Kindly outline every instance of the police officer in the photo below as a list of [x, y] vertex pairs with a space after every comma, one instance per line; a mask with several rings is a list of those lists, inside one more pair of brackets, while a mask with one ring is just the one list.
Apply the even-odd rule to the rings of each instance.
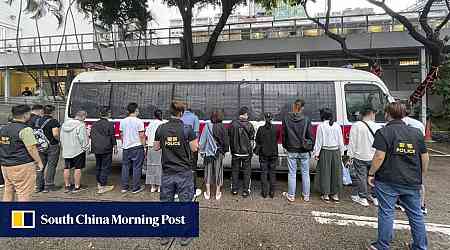
[[19, 105], [12, 108], [12, 115], [13, 119], [11, 122], [0, 129], [0, 162], [5, 184], [5, 188], [4, 192], [3, 201], [8, 202], [13, 201], [15, 196], [17, 196], [17, 201], [29, 201], [30, 197], [34, 190], [36, 178], [36, 170], [40, 172], [44, 167], [36, 145], [37, 143], [32, 128], [26, 124], [30, 118], [30, 107], [27, 105]]
[[408, 127], [402, 120], [406, 113], [406, 106], [398, 102], [388, 104], [385, 109], [385, 116], [388, 123], [385, 127], [377, 131], [375, 137], [373, 146], [376, 150], [369, 173], [368, 183], [375, 188], [375, 192], [379, 202], [378, 217], [378, 240], [368, 248], [382, 250], [389, 249], [389, 244], [392, 239], [393, 225], [396, 201], [399, 199], [404, 207], [410, 223], [413, 240], [412, 245], [412, 249], [427, 249], [427, 239], [423, 214], [421, 210], [421, 199], [420, 192], [423, 179], [427, 173], [429, 158], [423, 136], [419, 129]]
[[[176, 101], [171, 104], [170, 109], [171, 116], [168, 122], [159, 126], [155, 135], [154, 149], [157, 151], [162, 150], [162, 170], [160, 194], [160, 201], [165, 202], [173, 202], [175, 194], [178, 194], [180, 202], [188, 202], [193, 200], [194, 194], [194, 186], [192, 169], [193, 161], [193, 153], [198, 151], [198, 140], [192, 128], [183, 124], [181, 118], [185, 109], [185, 105], [181, 102]], [[186, 238], [182, 238], [180, 243], [183, 247], [190, 243], [191, 239]], [[171, 242], [169, 238], [161, 239], [161, 244], [165, 245]]]

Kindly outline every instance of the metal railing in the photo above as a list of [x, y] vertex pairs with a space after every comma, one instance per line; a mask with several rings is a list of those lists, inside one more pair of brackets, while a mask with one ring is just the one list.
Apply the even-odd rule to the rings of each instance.
[[[97, 37], [92, 33], [62, 35], [48, 36], [41, 36], [40, 43], [42, 52], [49, 52], [62, 51], [67, 51], [93, 49], [99, 46], [103, 48], [149, 46], [179, 44], [183, 31], [183, 27], [149, 29], [144, 31], [131, 31], [124, 34], [120, 32], [97, 32]], [[219, 41], [254, 40], [299, 37], [315, 37], [324, 35], [323, 30], [305, 17], [297, 19], [260, 21], [232, 23], [227, 24], [220, 35]], [[404, 26], [387, 14], [371, 14], [364, 15], [334, 16], [330, 18], [330, 28], [332, 32], [343, 35], [384, 32], [405, 32]], [[17, 42], [22, 53], [39, 53], [39, 37], [25, 37], [18, 39], [6, 39], [0, 40], [0, 53], [12, 53], [17, 52]], [[207, 42], [215, 27], [213, 24], [193, 26], [193, 43]], [[428, 20], [431, 26], [437, 26], [446, 15], [447, 11], [431, 11]], [[420, 25], [418, 19], [420, 12], [405, 12], [404, 15], [420, 30]], [[325, 18], [319, 17], [323, 23]], [[449, 28], [449, 23], [443, 28]]]

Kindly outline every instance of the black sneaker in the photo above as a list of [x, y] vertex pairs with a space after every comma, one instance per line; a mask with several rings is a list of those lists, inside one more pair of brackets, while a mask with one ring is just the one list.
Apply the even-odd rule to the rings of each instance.
[[267, 198], [267, 193], [262, 192], [261, 194], [263, 198]]
[[44, 188], [36, 188], [35, 191], [35, 193], [39, 193], [44, 191]]
[[77, 188], [76, 186], [72, 191], [72, 193], [78, 193], [84, 191], [88, 190], [87, 189], [87, 187], [86, 187], [81, 186]]
[[65, 186], [64, 193], [68, 193], [72, 192], [72, 187], [70, 186]]
[[233, 196], [238, 195], [238, 191], [232, 191], [232, 195], [235, 195]]
[[428, 214], [428, 210], [427, 210], [426, 206], [422, 206], [421, 208], [423, 215], [427, 215]]
[[274, 192], [270, 192], [269, 194], [270, 198], [272, 198], [273, 199], [275, 195], [275, 193]]
[[143, 191], [145, 188], [141, 186], [142, 187], [137, 188], [139, 189], [134, 189], [132, 192], [132, 194], [137, 194]]
[[243, 199], [244, 198], [247, 198], [249, 196], [249, 192], [248, 191], [244, 191], [242, 194]]

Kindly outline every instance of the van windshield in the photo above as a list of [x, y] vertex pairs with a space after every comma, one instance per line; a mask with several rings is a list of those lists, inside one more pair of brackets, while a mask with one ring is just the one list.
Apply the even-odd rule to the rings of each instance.
[[140, 110], [140, 117], [144, 119], [150, 119], [154, 118], [153, 114], [156, 109], [161, 109], [167, 118], [169, 115], [168, 108], [172, 100], [184, 101], [202, 120], [208, 120], [212, 111], [223, 111], [225, 120], [231, 120], [236, 118], [239, 107], [245, 106], [250, 108], [250, 120], [262, 120], [264, 112], [271, 112], [276, 120], [280, 121], [290, 109], [290, 104], [299, 98], [303, 98], [306, 102], [304, 113], [314, 121], [320, 121], [319, 109], [326, 107], [336, 112], [336, 96], [334, 82], [197, 82], [163, 83], [154, 82], [150, 83], [75, 83], [72, 88], [70, 100], [69, 113], [71, 117], [79, 110], [86, 110], [89, 118], [98, 118], [98, 109], [102, 106], [110, 107], [112, 113], [112, 117], [116, 119], [124, 118], [126, 114], [126, 107], [129, 102], [137, 102]]

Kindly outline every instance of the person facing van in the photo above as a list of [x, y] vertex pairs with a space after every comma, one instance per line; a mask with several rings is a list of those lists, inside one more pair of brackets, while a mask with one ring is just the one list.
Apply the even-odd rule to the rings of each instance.
[[240, 169], [243, 168], [243, 190], [242, 195], [245, 199], [249, 196], [251, 189], [250, 190], [251, 179], [251, 162], [253, 147], [253, 143], [255, 135], [255, 131], [253, 125], [248, 121], [248, 117], [249, 109], [246, 107], [242, 107], [239, 111], [239, 119], [233, 121], [229, 132], [230, 134], [230, 145], [232, 157], [232, 194], [237, 196], [239, 189], [239, 177]]
[[310, 171], [309, 169], [310, 151], [312, 151], [313, 140], [311, 130], [311, 121], [308, 117], [304, 115], [303, 111], [305, 103], [304, 99], [298, 99], [293, 103], [291, 112], [287, 114], [282, 124], [283, 133], [282, 142], [283, 148], [287, 151], [289, 172], [288, 177], [288, 192], [283, 192], [283, 196], [290, 202], [294, 202], [296, 194], [296, 183], [297, 165], [299, 161], [301, 165], [302, 181], [302, 192], [304, 201], [308, 202], [310, 199]]
[[363, 119], [353, 124], [350, 133], [347, 155], [349, 156], [351, 165], [350, 172], [352, 179], [352, 193], [351, 197], [352, 201], [363, 206], [369, 206], [368, 199], [372, 200], [375, 206], [378, 206], [378, 202], [373, 191], [369, 196], [368, 190], [367, 177], [371, 164], [372, 159], [376, 149], [372, 147], [376, 131], [381, 128], [375, 121], [375, 113], [377, 112], [370, 107], [366, 107], [361, 113]]
[[117, 153], [117, 144], [116, 140], [115, 135], [114, 123], [109, 121], [110, 115], [110, 111], [108, 107], [102, 107], [99, 113], [101, 118], [92, 125], [90, 136], [91, 134], [91, 152], [95, 154], [96, 162], [96, 176], [98, 187], [97, 194], [102, 194], [113, 190], [115, 186], [111, 185], [107, 185], [108, 177], [111, 173], [112, 161], [112, 155]]
[[344, 154], [345, 148], [343, 140], [343, 136], [341, 126], [334, 121], [332, 112], [329, 108], [320, 109], [320, 114], [322, 122], [318, 125], [314, 150], [313, 154], [318, 161], [317, 167], [320, 186], [321, 199], [327, 203], [330, 203], [330, 194], [331, 198], [334, 202], [339, 202], [339, 193], [341, 192], [343, 184], [342, 169], [342, 163], [341, 156]]
[[[189, 126], [185, 126], [181, 119], [183, 113], [185, 109], [185, 105], [180, 102], [176, 101], [171, 104], [170, 109], [171, 117], [168, 122], [159, 126], [155, 135], [154, 150], [158, 151], [162, 149], [162, 170], [161, 183], [160, 202], [173, 202], [177, 193], [180, 202], [190, 202], [193, 200], [195, 191], [194, 186], [194, 182], [192, 170], [192, 156], [194, 152], [198, 151], [198, 140], [194, 133], [193, 129]], [[181, 238], [180, 243], [183, 246], [187, 246], [192, 240], [192, 238]], [[161, 238], [161, 245], [166, 245], [172, 240], [169, 238]]]
[[122, 187], [122, 193], [128, 192], [129, 186], [130, 167], [132, 170], [132, 193], [135, 194], [144, 190], [140, 183], [140, 179], [142, 174], [142, 167], [144, 162], [145, 154], [144, 145], [145, 147], [145, 137], [144, 122], [138, 118], [139, 112], [138, 105], [135, 103], [131, 103], [127, 105], [128, 117], [124, 119], [120, 122], [120, 131], [122, 139], [123, 156], [122, 165], [122, 173], [121, 177]]
[[265, 121], [265, 125], [260, 127], [257, 132], [256, 137], [256, 141], [255, 154], [259, 155], [260, 167], [261, 167], [262, 197], [266, 198], [268, 194], [271, 198], [274, 198], [276, 181], [275, 173], [275, 169], [277, 165], [278, 161], [278, 134], [276, 128], [272, 123], [273, 116], [271, 113], [267, 113], [264, 115]]

